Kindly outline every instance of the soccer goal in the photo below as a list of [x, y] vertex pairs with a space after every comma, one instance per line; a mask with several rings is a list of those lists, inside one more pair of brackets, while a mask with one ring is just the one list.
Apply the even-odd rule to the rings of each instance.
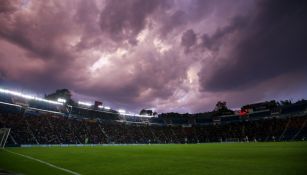
[[240, 142], [240, 139], [238, 138], [227, 138], [223, 141], [226, 142]]
[[0, 128], [0, 148], [4, 148], [5, 146], [10, 133], [10, 128]]

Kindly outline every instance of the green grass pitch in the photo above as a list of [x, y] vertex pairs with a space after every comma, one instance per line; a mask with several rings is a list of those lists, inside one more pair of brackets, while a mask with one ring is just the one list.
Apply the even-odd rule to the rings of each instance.
[[[85, 147], [56, 147], [44, 148], [40, 147], [30, 148], [5, 148], [7, 150], [29, 156], [78, 173], [84, 175], [164, 175], [185, 175], [202, 174], [206, 175], [217, 174], [230, 175], [234, 174], [247, 175], [259, 174], [260, 175], [268, 175], [272, 174], [281, 175], [289, 175], [294, 174], [298, 175], [307, 173], [307, 142], [277, 142], [275, 143], [259, 143], [199, 144], [178, 145], [174, 144], [164, 145], [113, 146]], [[48, 166], [44, 164], [0, 149], [0, 169], [22, 174], [54, 175], [59, 174], [70, 174], [61, 170]]]

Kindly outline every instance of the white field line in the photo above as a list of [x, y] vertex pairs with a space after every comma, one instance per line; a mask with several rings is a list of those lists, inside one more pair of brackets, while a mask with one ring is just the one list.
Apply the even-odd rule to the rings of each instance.
[[41, 163], [53, 168], [61, 170], [70, 174], [77, 175], [82, 175], [78, 173], [64, 168], [60, 167], [44, 161], [39, 159], [37, 159], [27, 155], [25, 155], [18, 153], [6, 150], [7, 149], [3, 149], [7, 152], [17, 155], [33, 160]]

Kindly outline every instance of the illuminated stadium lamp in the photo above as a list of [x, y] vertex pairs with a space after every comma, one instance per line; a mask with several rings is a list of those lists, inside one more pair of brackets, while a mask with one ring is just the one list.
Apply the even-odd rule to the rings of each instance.
[[78, 104], [81, 105], [88, 106], [88, 107], [92, 106], [92, 104], [85, 102], [78, 101]]
[[150, 118], [154, 116], [145, 115], [141, 115], [137, 114], [134, 116], [139, 117], [145, 117]]
[[48, 100], [42, 98], [36, 97], [29, 95], [23, 94], [19, 92], [9, 90], [0, 88], [0, 93], [10, 94], [11, 95], [23, 98], [30, 100], [33, 100], [40, 101], [52, 104], [61, 105], [62, 105], [64, 104], [56, 101]]
[[66, 103], [66, 100], [62, 98], [58, 98], [57, 101], [61, 103]]
[[62, 105], [64, 104], [56, 101], [48, 100], [42, 98], [36, 97], [34, 97], [34, 100], [39, 101], [40, 101], [52, 104]]
[[117, 111], [121, 114], [125, 114], [127, 112], [125, 110], [121, 109], [120, 109]]
[[105, 107], [103, 105], [99, 105], [98, 108], [103, 109]]
[[22, 94], [22, 97], [28, 99], [32, 100], [36, 98], [36, 97], [30, 95], [26, 95]]
[[104, 109], [109, 110], [112, 108], [108, 106], [105, 106]]
[[141, 117], [151, 118], [153, 116], [147, 115], [138, 115]]

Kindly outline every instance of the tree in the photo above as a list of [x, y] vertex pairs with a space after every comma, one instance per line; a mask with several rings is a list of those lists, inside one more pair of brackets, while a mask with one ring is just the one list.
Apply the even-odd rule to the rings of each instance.
[[46, 95], [45, 96], [46, 99], [57, 101], [59, 97], [60, 98], [65, 99], [67, 104], [73, 105], [77, 105], [75, 104], [77, 103], [72, 100], [72, 93], [67, 89], [60, 89], [56, 90], [56, 92]]
[[227, 103], [225, 101], [218, 101], [213, 112], [216, 114], [214, 115], [227, 115], [235, 113], [231, 110], [229, 108], [228, 110]]
[[283, 101], [280, 101], [281, 106], [291, 105], [292, 104], [291, 100], [287, 100]]
[[140, 115], [145, 115], [152, 116], [157, 115], [157, 113], [150, 109], [143, 109], [140, 111]]
[[218, 101], [215, 107], [214, 111], [220, 111], [227, 110], [228, 109], [226, 104], [228, 104], [224, 101]]

